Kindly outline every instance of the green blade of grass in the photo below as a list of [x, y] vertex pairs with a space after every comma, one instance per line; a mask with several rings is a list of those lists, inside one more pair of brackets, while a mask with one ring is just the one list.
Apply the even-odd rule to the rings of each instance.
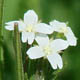
[[20, 38], [20, 34], [18, 30], [18, 24], [16, 22], [14, 25], [14, 36], [15, 48], [16, 61], [16, 68], [17, 76], [16, 74], [17, 80], [24, 80], [24, 76], [23, 67], [22, 59], [21, 46]]
[[[2, 38], [3, 34], [3, 27], [2, 29], [3, 23], [2, 25], [3, 21], [3, 4], [4, 0], [0, 0], [0, 42], [1, 42], [2, 42], [3, 36]], [[4, 63], [3, 52], [3, 45], [0, 43], [0, 80], [3, 80], [3, 67]]]

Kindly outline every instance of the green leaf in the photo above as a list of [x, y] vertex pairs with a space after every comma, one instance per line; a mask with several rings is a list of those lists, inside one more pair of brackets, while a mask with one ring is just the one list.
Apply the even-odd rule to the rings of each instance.
[[2, 30], [3, 23], [2, 25], [3, 21], [3, 4], [4, 0], [0, 0], [0, 80], [3, 80], [3, 67], [4, 63], [3, 52], [2, 40], [3, 38], [2, 39], [3, 33], [3, 28]]

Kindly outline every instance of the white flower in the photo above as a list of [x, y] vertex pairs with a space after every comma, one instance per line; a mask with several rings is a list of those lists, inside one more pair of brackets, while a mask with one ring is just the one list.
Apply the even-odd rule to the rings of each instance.
[[77, 42], [77, 39], [69, 26], [68, 28], [66, 24], [67, 23], [61, 22], [55, 20], [51, 22], [50, 23], [50, 24], [53, 28], [53, 30], [60, 33], [64, 33], [65, 37], [66, 37], [69, 44], [69, 45], [74, 46], [76, 46]]
[[11, 31], [14, 30], [14, 23], [18, 23], [20, 21], [12, 21], [5, 23], [6, 25], [5, 27], [6, 29]]
[[49, 61], [53, 69], [57, 69], [58, 66], [60, 70], [61, 68], [62, 70], [63, 64], [62, 59], [60, 55], [59, 54], [60, 51], [65, 49], [69, 46], [67, 42], [67, 41], [61, 39], [57, 39], [52, 41], [48, 40], [50, 39], [46, 36], [42, 37], [36, 37], [36, 40], [39, 46], [32, 47], [26, 52], [28, 55], [30, 59], [35, 59], [43, 57], [46, 57]]
[[17, 22], [18, 24], [19, 31], [22, 32], [22, 42], [27, 42], [28, 40], [28, 44], [32, 44], [35, 38], [36, 33], [47, 34], [51, 34], [53, 32], [51, 26], [48, 25], [44, 23], [39, 23], [37, 14], [32, 10], [27, 11], [24, 15], [24, 21], [19, 20], [21, 21], [13, 21], [7, 22], [5, 28], [8, 30], [12, 30], [10, 31], [14, 30], [14, 23]]
[[53, 33], [52, 32], [51, 26], [48, 25], [44, 23], [39, 23], [38, 21], [38, 17], [36, 13], [32, 10], [27, 11], [24, 15], [24, 21], [20, 21], [19, 23], [19, 27], [21, 30], [19, 31], [22, 31], [22, 42], [27, 42], [28, 40], [28, 44], [32, 44], [35, 38], [35, 34], [38, 33], [49, 34]]

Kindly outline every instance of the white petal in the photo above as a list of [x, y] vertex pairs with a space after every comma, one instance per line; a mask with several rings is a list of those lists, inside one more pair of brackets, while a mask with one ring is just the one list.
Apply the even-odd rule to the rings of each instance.
[[18, 23], [20, 21], [11, 21], [9, 22], [4, 23], [7, 25], [14, 25], [14, 23]]
[[47, 56], [47, 57], [53, 69], [57, 69], [57, 64], [55, 60], [55, 57], [52, 55], [51, 55]]
[[63, 27], [66, 27], [66, 24], [64, 22], [60, 22], [56, 20], [52, 21], [50, 23], [51, 27], [52, 25], [53, 30], [57, 32], [61, 32], [61, 30], [59, 30]]
[[23, 43], [27, 42], [28, 36], [29, 36], [27, 32], [22, 32], [22, 41]]
[[4, 24], [6, 24], [5, 28], [8, 30], [14, 30], [14, 23], [18, 23], [18, 21], [11, 21], [6, 23]]
[[72, 31], [70, 27], [66, 27], [68, 28], [68, 31], [65, 35], [69, 44], [72, 46], [76, 46], [77, 44], [77, 39]]
[[27, 52], [27, 53], [29, 57], [29, 58], [34, 59], [40, 58], [44, 56], [44, 54], [41, 49], [41, 47], [40, 49], [37, 45], [36, 47], [31, 47]]
[[38, 45], [43, 46], [47, 45], [49, 42], [49, 37], [46, 35], [42, 34], [38, 34], [35, 39], [38, 44]]
[[37, 15], [33, 10], [31, 10], [27, 11], [24, 15], [24, 22], [27, 24], [36, 24], [38, 20], [38, 16]]
[[14, 26], [6, 26], [4, 27], [8, 30], [14, 30]]
[[48, 25], [44, 23], [40, 23], [36, 25], [36, 31], [40, 33], [49, 34], [51, 34], [53, 31], [51, 27], [51, 26]]
[[48, 59], [49, 61], [53, 68], [53, 69], [57, 69], [57, 65], [59, 68], [60, 69], [62, 69], [63, 65], [62, 59], [60, 55], [58, 53], [54, 53], [50, 55], [49, 54]]
[[52, 49], [53, 47], [53, 52], [56, 51], [64, 50], [64, 49], [68, 48], [69, 45], [67, 41], [65, 40], [60, 39], [56, 39], [52, 41], [51, 44]]
[[60, 24], [60, 22], [56, 20], [51, 21], [49, 24], [52, 25], [56, 26], [56, 25]]
[[60, 68], [58, 69], [62, 69], [63, 65], [63, 62], [61, 56], [57, 53], [55, 54], [54, 54], [56, 59], [55, 60], [57, 64], [57, 66]]
[[35, 36], [35, 34], [31, 32], [32, 33], [27, 33], [29, 34], [28, 37], [28, 44], [32, 45], [31, 44], [33, 43]]
[[19, 25], [19, 31], [22, 31], [20, 32], [25, 31], [26, 25], [23, 21], [19, 21], [18, 27]]

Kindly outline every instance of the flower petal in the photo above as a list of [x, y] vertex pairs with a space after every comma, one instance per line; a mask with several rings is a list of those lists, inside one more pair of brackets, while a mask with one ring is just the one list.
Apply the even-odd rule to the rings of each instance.
[[38, 45], [43, 46], [47, 45], [49, 42], [49, 37], [46, 35], [42, 34], [38, 34], [35, 39], [38, 44]]
[[40, 33], [47, 34], [51, 34], [53, 31], [51, 27], [51, 26], [48, 25], [44, 23], [40, 23], [36, 25], [36, 31]]
[[7, 25], [14, 25], [14, 23], [18, 23], [20, 21], [11, 21], [4, 23]]
[[4, 24], [6, 24], [5, 28], [8, 30], [14, 30], [14, 23], [18, 23], [18, 21], [11, 21], [6, 23]]
[[30, 44], [30, 46], [33, 42], [35, 37], [35, 34], [31, 32], [29, 33], [27, 34], [29, 34], [28, 39], [28, 44]]
[[22, 32], [22, 41], [23, 43], [27, 42], [28, 36], [29, 36], [27, 32]]
[[56, 59], [55, 60], [57, 63], [58, 68], [59, 66], [59, 69], [62, 69], [63, 65], [63, 62], [61, 56], [57, 53], [55, 54], [54, 54]]
[[57, 69], [57, 64], [55, 60], [55, 56], [51, 55], [47, 56], [47, 57], [53, 69]]
[[64, 49], [68, 48], [69, 45], [67, 41], [65, 40], [60, 39], [56, 39], [51, 42], [51, 46], [54, 50], [52, 51], [56, 50], [55, 51], [65, 50]]
[[11, 31], [14, 30], [14, 26], [5, 26], [6, 29]]
[[61, 32], [61, 30], [59, 30], [63, 27], [67, 28], [66, 27], [66, 24], [64, 22], [60, 22], [56, 20], [52, 21], [50, 23], [51, 27], [52, 25], [53, 30], [57, 32]]
[[36, 24], [38, 20], [38, 16], [37, 15], [33, 10], [31, 10], [27, 11], [24, 15], [24, 20], [25, 24]]
[[60, 55], [58, 53], [54, 53], [52, 54], [47, 57], [50, 63], [53, 68], [53, 69], [57, 69], [57, 65], [59, 68], [60, 69], [62, 69], [63, 65], [62, 59]]
[[26, 24], [22, 21], [20, 20], [18, 25], [19, 27], [19, 31], [21, 31], [21, 32], [25, 30], [26, 26]]
[[44, 56], [44, 54], [41, 49], [40, 47], [36, 46], [37, 47], [32, 47], [26, 52], [28, 55], [30, 59], [35, 59], [40, 58]]
[[66, 37], [69, 44], [69, 45], [74, 46], [78, 45], [77, 44], [77, 39], [72, 31], [70, 27], [66, 27], [68, 28], [68, 32], [65, 34], [64, 34]]

